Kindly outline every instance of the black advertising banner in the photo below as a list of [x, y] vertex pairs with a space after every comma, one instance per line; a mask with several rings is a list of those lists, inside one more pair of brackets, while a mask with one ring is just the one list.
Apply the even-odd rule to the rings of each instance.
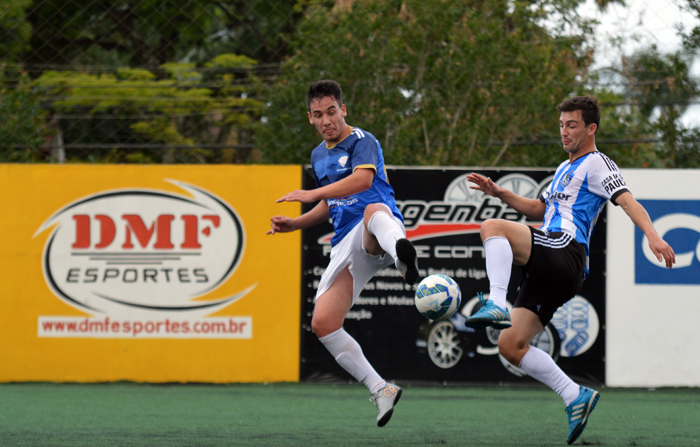
[[[387, 172], [405, 221], [407, 235], [418, 251], [421, 278], [435, 273], [450, 276], [459, 284], [462, 294], [461, 310], [448, 321], [434, 322], [421, 316], [414, 307], [414, 286], [407, 286], [394, 266], [382, 270], [369, 282], [346, 318], [344, 327], [360, 344], [367, 358], [381, 376], [389, 380], [451, 382], [527, 382], [533, 380], [501, 358], [497, 351], [498, 331], [491, 328], [474, 330], [463, 326], [464, 319], [479, 309], [478, 291], [488, 296], [489, 284], [486, 276], [484, 252], [479, 233], [481, 223], [490, 218], [501, 218], [539, 227], [538, 223], [529, 221], [499, 200], [469, 188], [466, 175], [474, 171], [489, 177], [499, 185], [525, 197], [537, 198], [551, 181], [555, 170], [475, 170], [460, 168], [389, 168]], [[591, 241], [590, 274], [579, 294], [558, 310], [550, 324], [534, 339], [533, 344], [551, 355], [560, 367], [577, 382], [595, 384], [604, 383], [605, 330], [605, 213], [599, 219]], [[329, 222], [303, 231], [301, 351], [300, 379], [305, 381], [346, 380], [352, 379], [334, 360], [310, 329], [313, 303], [319, 280], [329, 261], [330, 244], [333, 228]], [[512, 303], [521, 278], [521, 268], [513, 266], [508, 299]], [[310, 170], [305, 169], [303, 189], [313, 189], [315, 185]], [[304, 206], [305, 212], [315, 204]]]

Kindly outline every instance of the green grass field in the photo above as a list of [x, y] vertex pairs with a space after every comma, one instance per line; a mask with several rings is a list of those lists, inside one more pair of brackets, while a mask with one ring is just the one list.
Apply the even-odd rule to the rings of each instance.
[[[414, 386], [404, 384], [404, 393], [390, 423], [384, 429], [375, 426], [376, 411], [364, 386], [343, 384], [307, 384], [157, 385], [126, 383], [100, 384], [0, 384], [0, 446], [422, 446], [537, 446], [566, 445], [567, 423], [563, 403], [553, 391], [539, 386], [464, 387]], [[700, 446], [700, 389], [660, 389], [654, 390], [602, 388], [600, 401], [577, 445], [634, 446]]]

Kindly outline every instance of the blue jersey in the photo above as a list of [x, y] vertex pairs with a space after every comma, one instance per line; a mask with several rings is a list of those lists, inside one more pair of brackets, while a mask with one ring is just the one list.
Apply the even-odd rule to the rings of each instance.
[[595, 151], [578, 158], [572, 163], [565, 161], [557, 169], [552, 181], [540, 198], [546, 205], [545, 217], [541, 230], [547, 232], [562, 232], [570, 235], [578, 242], [585, 247], [587, 256], [585, 273], [588, 277], [588, 260], [590, 239], [597, 220], [608, 199], [616, 206], [615, 199], [624, 192], [629, 192], [617, 166], [612, 160], [600, 152]]
[[353, 128], [351, 134], [333, 147], [328, 147], [324, 142], [314, 149], [311, 156], [311, 161], [317, 187], [322, 187], [336, 182], [345, 178], [353, 173], [356, 169], [363, 168], [375, 170], [375, 174], [372, 186], [367, 190], [352, 196], [326, 200], [334, 227], [335, 233], [330, 242], [333, 247], [348, 234], [363, 218], [365, 206], [374, 203], [382, 203], [388, 206], [394, 215], [403, 221], [402, 216], [396, 205], [393, 188], [388, 183], [382, 151], [379, 143], [373, 135], [359, 128]]

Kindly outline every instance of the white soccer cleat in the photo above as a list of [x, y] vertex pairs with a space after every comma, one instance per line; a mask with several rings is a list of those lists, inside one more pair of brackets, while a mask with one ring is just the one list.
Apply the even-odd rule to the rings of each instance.
[[388, 423], [393, 413], [393, 408], [398, 402], [402, 394], [402, 390], [399, 386], [387, 382], [385, 387], [376, 393], [372, 394], [370, 400], [374, 403], [378, 410], [377, 422], [377, 426], [382, 427]]

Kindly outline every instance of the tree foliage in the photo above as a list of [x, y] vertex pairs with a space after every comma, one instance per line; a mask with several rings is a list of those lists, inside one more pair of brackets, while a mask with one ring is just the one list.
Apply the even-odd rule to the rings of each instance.
[[[592, 25], [576, 13], [583, 0], [496, 1], [472, 0], [191, 0], [104, 0], [96, 3], [73, 0], [0, 0], [0, 61], [5, 62], [0, 93], [5, 160], [46, 160], [47, 147], [67, 146], [69, 158], [78, 161], [143, 162], [226, 162], [307, 163], [310, 150], [321, 140], [307, 120], [304, 97], [311, 82], [329, 77], [342, 83], [349, 114], [347, 122], [373, 133], [380, 140], [388, 163], [407, 165], [555, 166], [562, 160], [556, 105], [571, 94], [597, 94], [604, 110], [597, 138], [600, 147], [622, 166], [700, 167], [698, 128], [684, 129], [680, 119], [689, 104], [697, 102], [700, 82], [689, 73], [693, 58], [700, 56], [700, 27], [678, 31], [685, 45], [682, 51], [664, 55], [652, 46], [622, 59], [605, 74], [616, 79], [608, 88], [598, 87], [599, 75], [588, 70], [594, 54]], [[678, 0], [684, 10], [700, 19], [699, 0]], [[620, 0], [595, 0], [601, 9]]]
[[0, 60], [7, 62], [12, 61], [16, 61], [23, 52], [30, 47], [28, 43], [32, 28], [26, 18], [25, 9], [31, 4], [31, 0], [0, 0]]
[[[193, 64], [167, 63], [157, 68], [167, 75], [160, 79], [151, 71], [140, 68], [122, 68], [113, 73], [98, 74], [64, 71], [46, 71], [34, 84], [48, 90], [47, 101], [58, 128], [73, 143], [88, 143], [93, 139], [116, 146], [106, 157], [88, 161], [129, 162], [211, 162], [215, 155], [207, 146], [240, 144], [262, 104], [252, 97], [257, 80], [248, 75], [255, 61], [244, 56], [227, 54], [216, 57], [199, 71]], [[76, 124], [68, 122], [67, 117], [81, 116]], [[238, 83], [240, 75], [246, 78], [243, 84]], [[104, 122], [109, 122], [111, 129], [104, 128]], [[100, 133], [99, 137], [90, 134]]]
[[40, 160], [39, 149], [43, 145], [46, 132], [44, 124], [44, 114], [40, 107], [40, 93], [33, 88], [27, 73], [20, 73], [16, 84], [8, 84], [3, 71], [4, 67], [0, 67], [0, 162], [21, 162], [36, 161]]
[[[266, 123], [258, 132], [258, 142], [267, 162], [306, 163], [309, 151], [319, 140], [306, 119], [304, 97], [311, 82], [323, 78], [333, 78], [341, 83], [349, 111], [347, 122], [372, 132], [381, 143], [388, 163], [407, 165], [533, 165], [533, 161], [550, 165], [562, 157], [559, 151], [552, 157], [542, 155], [543, 147], [512, 146], [514, 142], [538, 141], [541, 133], [557, 127], [556, 106], [586, 74], [590, 56], [584, 37], [588, 24], [575, 15], [575, 2], [521, 3], [441, 0], [436, 2], [381, 0], [372, 2], [356, 1], [349, 10], [318, 5], [310, 7], [295, 36], [294, 55], [285, 62], [282, 75], [267, 93]], [[570, 31], [566, 36], [558, 36], [541, 23], [554, 9], [567, 14]], [[284, 130], [284, 138], [279, 138], [279, 130]]]
[[660, 155], [665, 159], [667, 167], [696, 167], [700, 166], [697, 162], [700, 153], [699, 140], [695, 139], [695, 149], [693, 150], [693, 138], [697, 138], [697, 132], [683, 128], [680, 119], [693, 100], [700, 96], [700, 86], [690, 73], [690, 59], [680, 51], [661, 55], [655, 46], [635, 52], [632, 56], [623, 58], [622, 63], [622, 72], [628, 83], [625, 95], [637, 104], [639, 111], [651, 126], [652, 130], [662, 140], [659, 149]]
[[[107, 66], [138, 66], [152, 70], [169, 61], [189, 61], [198, 63], [210, 60], [218, 54], [230, 53], [241, 54], [265, 62], [279, 62], [286, 54], [287, 36], [292, 33], [300, 14], [294, 12], [294, 0], [183, 0], [108, 0], [85, 2], [74, 0], [43, 0], [37, 1], [21, 0], [25, 8], [32, 2], [25, 18], [31, 26], [31, 50], [23, 56], [24, 65], [35, 67], [66, 65]], [[8, 0], [0, 0], [11, 3], [18, 3]]]
[[96, 2], [79, 2], [60, 0], [43, 0], [35, 3], [28, 11], [27, 19], [32, 24], [31, 51], [24, 59], [25, 63], [35, 65], [57, 65], [74, 64], [135, 65], [154, 68], [168, 61], [181, 57], [186, 45], [201, 45], [206, 39], [212, 15], [209, 0], [107, 0]]

